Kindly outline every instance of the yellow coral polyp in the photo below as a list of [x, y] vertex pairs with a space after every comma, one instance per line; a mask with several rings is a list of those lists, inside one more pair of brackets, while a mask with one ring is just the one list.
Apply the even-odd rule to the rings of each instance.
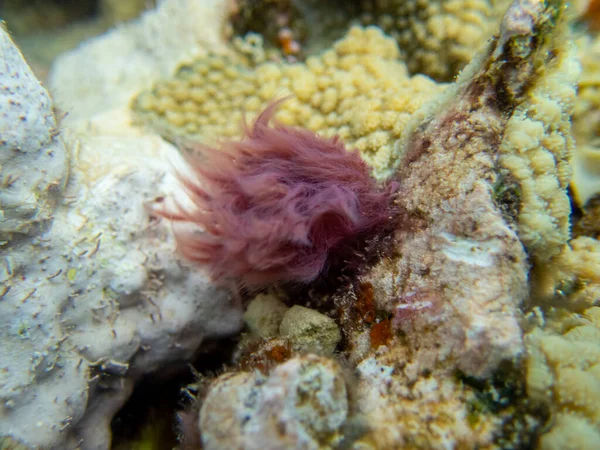
[[520, 238], [534, 258], [538, 261], [546, 261], [560, 253], [570, 237], [570, 205], [566, 190], [571, 175], [570, 160], [574, 147], [569, 116], [573, 108], [573, 97], [579, 72], [578, 67], [573, 61], [575, 55], [573, 51], [565, 51], [555, 62], [547, 68], [542, 81], [531, 89], [528, 102], [518, 107], [508, 122], [503, 140], [500, 147], [499, 165], [508, 170], [519, 185], [521, 190], [520, 209], [517, 219]]
[[231, 124], [237, 114], [258, 112], [271, 100], [291, 94], [291, 98], [280, 106], [276, 119], [286, 124], [305, 127], [326, 136], [340, 135], [349, 148], [359, 148], [373, 168], [374, 175], [380, 178], [390, 175], [398, 155], [391, 144], [400, 138], [411, 114], [430, 98], [440, 92], [443, 87], [424, 76], [409, 77], [407, 68], [399, 59], [400, 53], [394, 39], [386, 36], [376, 27], [353, 27], [343, 39], [334, 44], [333, 48], [307, 58], [305, 63], [264, 62], [252, 67], [245, 65], [235, 58], [223, 56], [210, 56], [184, 67], [172, 79], [161, 82], [151, 91], [140, 94], [132, 105], [138, 119], [155, 127], [169, 138], [183, 137], [187, 140], [208, 140], [239, 136], [239, 123]]

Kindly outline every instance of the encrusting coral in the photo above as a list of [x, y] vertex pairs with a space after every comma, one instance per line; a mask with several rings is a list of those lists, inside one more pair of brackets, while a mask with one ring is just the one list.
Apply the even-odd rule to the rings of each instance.
[[422, 73], [441, 81], [451, 81], [474, 56], [497, 29], [499, 21], [510, 1], [503, 0], [376, 0], [374, 1], [361, 1], [363, 22], [373, 22], [392, 35], [398, 42], [411, 73]]
[[600, 193], [600, 36], [593, 37], [589, 36], [584, 36], [577, 41], [579, 53], [583, 70], [573, 116], [573, 133], [577, 143], [577, 148], [575, 152], [573, 163], [573, 180], [571, 185], [574, 199], [580, 207], [584, 208], [589, 201]]
[[390, 175], [396, 162], [395, 143], [401, 138], [411, 115], [443, 89], [425, 76], [408, 77], [405, 65], [398, 59], [400, 55], [396, 42], [374, 27], [365, 28], [353, 27], [344, 38], [336, 42], [333, 47], [300, 63], [266, 62], [252, 68], [238, 59], [215, 55], [199, 59], [195, 63], [181, 67], [174, 77], [157, 83], [153, 89], [142, 93], [133, 101], [132, 106], [137, 121], [149, 125], [167, 137], [174, 140], [210, 142], [216, 138], [239, 137], [242, 114], [259, 113], [266, 103], [280, 96], [291, 95], [290, 99], [281, 105], [275, 118], [285, 124], [307, 128], [325, 137], [339, 136], [349, 148], [357, 148], [372, 167], [374, 175], [380, 179]]
[[532, 298], [535, 306], [527, 314], [525, 341], [527, 351], [526, 366], [526, 388], [531, 405], [543, 411], [549, 416], [547, 428], [539, 440], [539, 448], [543, 450], [574, 449], [596, 449], [600, 444], [600, 434], [598, 430], [600, 413], [600, 307], [600, 242], [595, 238], [583, 235], [572, 239], [563, 250], [535, 274], [537, 278]]
[[310, 0], [293, 1], [287, 0], [257, 1], [253, 0], [237, 0], [235, 10], [231, 19], [234, 31], [239, 37], [250, 31], [261, 34], [268, 43], [269, 51], [273, 48], [280, 48], [273, 55], [302, 58], [315, 49], [321, 48], [334, 36], [340, 35], [349, 24], [376, 25], [396, 40], [402, 51], [402, 57], [411, 72], [425, 74], [439, 81], [451, 81], [484, 45], [498, 26], [499, 20], [510, 2], [506, 0], [370, 0], [345, 1], [335, 0], [325, 2]]
[[[546, 408], [552, 416], [551, 429], [541, 437], [539, 449], [543, 450], [574, 449], [596, 449], [600, 443], [600, 355], [600, 307], [590, 307], [578, 315], [559, 309], [550, 312], [544, 320], [526, 335], [526, 343], [528, 348], [527, 367], [527, 392], [530, 399], [537, 407]], [[535, 321], [537, 316], [532, 315], [530, 320]]]
[[571, 132], [571, 115], [574, 109], [577, 83], [581, 71], [573, 48], [560, 49], [561, 54], [554, 61], [550, 61], [544, 72], [544, 77], [527, 92], [527, 102], [518, 105], [507, 125], [500, 148], [499, 166], [507, 171], [505, 179], [499, 181], [504, 189], [512, 187], [514, 200], [518, 203], [514, 212], [520, 238], [532, 256], [539, 261], [545, 261], [559, 253], [570, 237], [570, 223], [571, 205], [566, 189], [571, 179], [571, 161], [574, 149], [574, 142]]
[[260, 287], [271, 284], [291, 281], [307, 283], [314, 280], [332, 264], [339, 263], [351, 254], [352, 241], [364, 235], [373, 236], [391, 228], [394, 212], [392, 196], [397, 185], [393, 181], [380, 188], [370, 174], [369, 168], [356, 151], [349, 152], [338, 137], [322, 138], [307, 130], [297, 129], [282, 124], [268, 125], [279, 103], [273, 103], [261, 113], [240, 142], [224, 142], [219, 149], [202, 146], [187, 157], [195, 176], [182, 176], [184, 185], [194, 204], [193, 208], [157, 209], [160, 214], [172, 220], [189, 223], [200, 227], [202, 231], [174, 228], [180, 252], [192, 261], [204, 264], [215, 280], [243, 287]]

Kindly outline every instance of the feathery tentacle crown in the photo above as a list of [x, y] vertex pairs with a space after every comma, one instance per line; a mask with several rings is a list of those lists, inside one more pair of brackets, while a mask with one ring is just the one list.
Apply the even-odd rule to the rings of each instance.
[[347, 151], [338, 137], [322, 138], [308, 130], [270, 123], [278, 105], [283, 99], [271, 104], [260, 114], [251, 127], [245, 124], [245, 136], [239, 141], [225, 141], [219, 149], [199, 145], [187, 158], [195, 177], [180, 177], [194, 204], [193, 208], [180, 207], [175, 211], [160, 211], [161, 215], [175, 221], [188, 222], [202, 227], [202, 233], [174, 229], [180, 252], [188, 259], [206, 266], [215, 280], [224, 283], [234, 283], [246, 288], [254, 288], [281, 282], [309, 282], [317, 278], [327, 267], [332, 255], [347, 240], [380, 228], [390, 219], [395, 182], [380, 187], [370, 174], [369, 168], [357, 151]]

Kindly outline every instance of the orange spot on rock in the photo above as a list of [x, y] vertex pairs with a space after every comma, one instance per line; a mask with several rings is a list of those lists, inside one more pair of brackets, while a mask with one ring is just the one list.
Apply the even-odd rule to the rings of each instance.
[[370, 330], [370, 334], [371, 348], [375, 349], [382, 345], [387, 345], [392, 338], [392, 329], [390, 320], [387, 319], [373, 325]]
[[291, 350], [287, 347], [283, 345], [276, 345], [267, 352], [267, 358], [274, 362], [279, 363], [283, 362], [290, 358], [291, 354]]
[[373, 323], [375, 319], [376, 307], [374, 297], [374, 292], [373, 287], [371, 283], [362, 283], [359, 288], [357, 295], [356, 309], [359, 315], [359, 320], [368, 323]]
[[584, 15], [584, 19], [589, 23], [590, 28], [597, 31], [600, 30], [600, 0], [589, 0], [588, 7]]

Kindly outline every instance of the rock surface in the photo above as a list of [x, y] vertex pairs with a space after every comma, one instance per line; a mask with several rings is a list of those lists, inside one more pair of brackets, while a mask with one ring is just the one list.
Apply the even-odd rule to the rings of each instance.
[[278, 366], [266, 377], [257, 372], [247, 373], [225, 374], [215, 381], [203, 405], [200, 415], [203, 448], [207, 450], [230, 449], [249, 449], [258, 450], [268, 448], [274, 450], [335, 448], [341, 439], [340, 430], [348, 415], [348, 395], [343, 375], [339, 366], [331, 360], [311, 355], [292, 359]]
[[178, 151], [162, 140], [133, 133], [115, 137], [114, 115], [108, 123], [57, 133], [50, 98], [34, 77], [5, 32], [0, 31], [5, 58], [2, 85], [7, 87], [2, 101], [3, 177], [11, 185], [2, 190], [3, 228], [0, 317], [0, 390], [1, 406], [0, 436], [10, 436], [32, 446], [61, 449], [82, 439], [82, 449], [110, 448], [110, 418], [126, 401], [137, 378], [166, 366], [174, 370], [189, 360], [207, 337], [216, 338], [237, 332], [243, 326], [241, 305], [229, 298], [228, 293], [213, 286], [204, 274], [178, 261], [170, 228], [151, 219], [144, 203], [175, 189], [176, 181], [165, 169], [165, 161], [178, 162]]

